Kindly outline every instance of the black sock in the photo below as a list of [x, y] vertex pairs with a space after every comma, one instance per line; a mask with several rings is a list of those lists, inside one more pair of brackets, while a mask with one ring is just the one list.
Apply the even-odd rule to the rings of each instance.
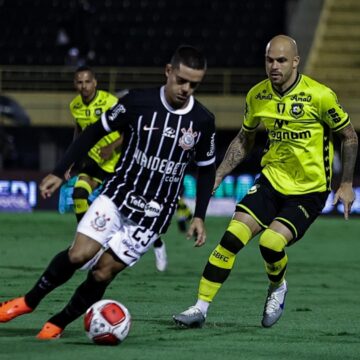
[[162, 239], [159, 237], [153, 244], [154, 247], [157, 248], [162, 246], [163, 244]]
[[107, 287], [110, 282], [99, 282], [95, 280], [93, 276], [91, 271], [89, 271], [87, 279], [77, 288], [73, 296], [63, 310], [52, 317], [48, 321], [58, 326], [63, 329], [70, 323], [86, 312], [87, 309], [96, 302], [100, 300], [103, 296]]
[[41, 276], [34, 286], [25, 296], [25, 301], [28, 306], [34, 309], [47, 294], [70, 279], [74, 273], [80, 266], [76, 264], [72, 264], [69, 259], [68, 252], [68, 248], [55, 256], [50, 263], [45, 271]]
[[76, 215], [77, 224], [78, 223], [79, 223], [85, 214], [86, 213], [79, 213], [74, 215]]

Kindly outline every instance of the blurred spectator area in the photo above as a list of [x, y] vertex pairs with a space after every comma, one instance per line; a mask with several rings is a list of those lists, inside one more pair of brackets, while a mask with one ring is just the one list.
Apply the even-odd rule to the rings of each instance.
[[262, 66], [264, 46], [268, 38], [284, 30], [286, 1], [257, 0], [253, 1], [224, 0], [81, 0], [0, 0], [0, 22], [2, 26], [0, 65], [64, 65], [70, 49], [78, 48], [78, 57], [100, 66], [162, 66], [165, 59], [168, 59], [176, 46], [182, 43], [188, 43], [201, 46], [208, 56], [209, 67], [251, 67]]
[[359, 0], [284, 0], [278, 1], [262, 0], [67, 0], [0, 0], [0, 21], [2, 25], [2, 35], [0, 39], [0, 93], [14, 99], [28, 112], [33, 126], [73, 126], [67, 106], [73, 97], [73, 71], [78, 65], [87, 64], [93, 67], [97, 73], [100, 88], [114, 93], [130, 87], [147, 87], [161, 84], [165, 81], [164, 66], [179, 43], [188, 43], [202, 47], [207, 55], [209, 68], [206, 76], [198, 91], [198, 98], [217, 116], [217, 127], [227, 129], [237, 129], [241, 121], [245, 93], [257, 82], [265, 77], [264, 66], [264, 48], [269, 38], [280, 33], [287, 33], [297, 38], [302, 58], [301, 71], [304, 67], [306, 73], [332, 87], [337, 93], [342, 104], [350, 114], [356, 127], [360, 130], [360, 108], [358, 83], [360, 79], [360, 4]]
[[[273, 35], [284, 32], [286, 1], [274, 2], [270, 0], [245, 1], [231, 0], [102, 0], [0, 0], [0, 20], [3, 30], [0, 40], [0, 91], [14, 98], [29, 112], [33, 125], [73, 125], [67, 106], [73, 95], [73, 71], [78, 65], [87, 64], [95, 68], [98, 76], [99, 87], [114, 93], [130, 87], [145, 87], [162, 84], [165, 80], [164, 66], [177, 46], [184, 43], [201, 47], [207, 56], [209, 71], [197, 94], [204, 98], [205, 105], [212, 105], [212, 110], [222, 119], [220, 126], [237, 128], [244, 101], [241, 97], [253, 84], [264, 78], [263, 62], [265, 44]], [[226, 112], [228, 121], [223, 116]]]

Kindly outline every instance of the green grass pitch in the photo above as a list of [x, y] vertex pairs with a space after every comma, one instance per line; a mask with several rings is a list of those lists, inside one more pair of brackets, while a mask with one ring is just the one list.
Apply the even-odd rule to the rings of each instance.
[[[132, 328], [128, 337], [122, 345], [111, 347], [94, 345], [87, 338], [84, 331], [82, 317], [69, 325], [61, 339], [48, 342], [37, 341], [35, 336], [46, 320], [65, 305], [75, 287], [87, 276], [85, 272], [77, 272], [71, 280], [44, 299], [35, 312], [0, 325], [0, 360], [15, 359], [53, 360], [62, 359], [116, 359], [129, 360], [142, 359], [167, 360], [188, 359], [204, 360], [217, 359], [266, 360], [295, 359], [360, 359], [359, 299], [360, 295], [360, 263], [359, 218], [353, 218], [348, 221], [338, 218], [322, 218], [317, 220], [301, 241], [288, 249], [289, 261], [287, 277], [289, 288], [284, 316], [272, 329], [263, 329], [260, 324], [267, 286], [267, 282], [256, 238], [238, 255], [233, 271], [217, 296], [209, 311], [207, 321], [203, 329], [179, 330], [172, 323], [172, 314], [180, 312], [195, 302], [200, 277], [208, 256], [219, 240], [228, 223], [229, 218], [207, 218], [208, 241], [204, 247], [197, 248], [179, 232], [175, 223], [164, 237], [168, 248], [169, 266], [165, 273], [158, 273], [155, 267], [153, 250], [149, 251], [138, 264], [118, 275], [105, 294], [105, 298], [112, 298], [124, 303], [132, 314]], [[76, 225], [73, 214], [61, 214], [36, 212], [31, 214], [0, 214], [1, 243], [0, 254], [0, 301], [24, 294], [34, 283], [52, 257], [71, 243]]]

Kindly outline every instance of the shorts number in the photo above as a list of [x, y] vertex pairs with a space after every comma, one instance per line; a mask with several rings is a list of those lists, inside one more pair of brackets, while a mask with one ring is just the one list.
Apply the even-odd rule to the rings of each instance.
[[139, 242], [142, 246], [146, 247], [153, 238], [155, 236], [157, 236], [157, 234], [145, 228], [142, 228], [138, 227], [134, 232], [132, 236], [133, 238], [134, 239]]

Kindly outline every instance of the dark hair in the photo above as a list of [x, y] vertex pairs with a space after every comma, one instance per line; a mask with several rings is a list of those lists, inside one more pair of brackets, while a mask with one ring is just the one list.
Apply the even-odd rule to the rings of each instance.
[[184, 65], [193, 69], [206, 69], [207, 65], [206, 59], [202, 51], [199, 49], [189, 45], [182, 45], [177, 48], [170, 61], [171, 65], [175, 68], [179, 68], [180, 63]]
[[89, 66], [83, 65], [81, 66], [80, 66], [75, 70], [75, 74], [80, 73], [78, 72], [83, 72], [87, 71], [90, 72], [95, 78], [95, 74], [94, 72]]

